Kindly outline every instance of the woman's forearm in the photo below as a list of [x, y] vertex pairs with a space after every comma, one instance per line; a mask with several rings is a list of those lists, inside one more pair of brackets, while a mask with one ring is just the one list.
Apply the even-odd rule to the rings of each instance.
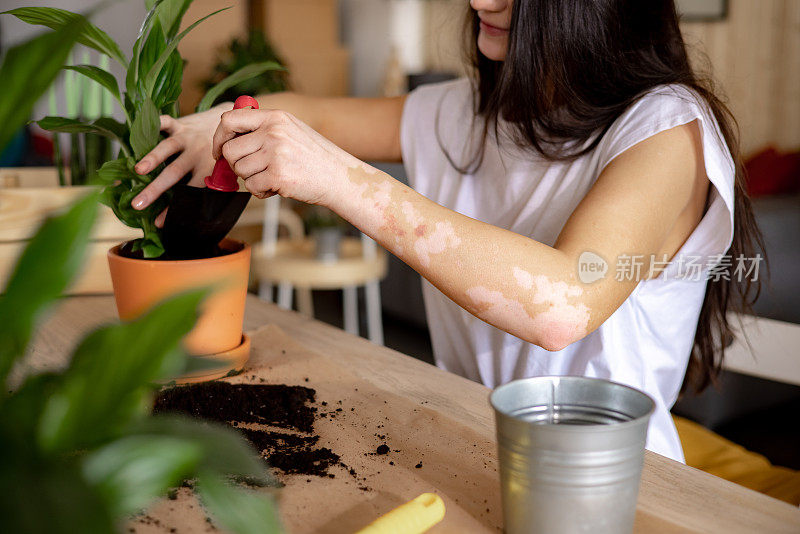
[[257, 96], [261, 109], [279, 109], [290, 113], [338, 146], [361, 160], [376, 161], [401, 161], [399, 133], [404, 97], [382, 98], [320, 97], [302, 95], [290, 92], [284, 92]]
[[291, 113], [316, 130], [319, 125], [317, 124], [318, 118], [315, 102], [319, 98], [299, 94], [292, 92], [279, 92], [267, 94], [258, 95], [257, 100], [261, 109], [279, 109]]
[[562, 252], [523, 236], [473, 219], [438, 205], [384, 173], [363, 164], [349, 168], [347, 179], [332, 200], [332, 208], [413, 268], [459, 305], [477, 317], [516, 336], [550, 350], [558, 350], [586, 335], [591, 325], [591, 313], [582, 284], [576, 280], [575, 263]]

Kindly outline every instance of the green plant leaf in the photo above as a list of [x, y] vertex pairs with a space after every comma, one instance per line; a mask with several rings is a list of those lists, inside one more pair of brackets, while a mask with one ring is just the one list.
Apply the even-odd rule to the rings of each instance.
[[132, 57], [127, 69], [126, 82], [126, 89], [129, 98], [133, 101], [137, 95], [136, 94], [137, 83], [139, 79], [140, 63], [140, 56], [145, 43], [149, 37], [154, 22], [157, 21], [156, 10], [164, 0], [155, 0], [155, 2], [147, 2], [147, 4], [152, 4], [143, 22], [136, 40], [134, 44]]
[[69, 53], [87, 23], [84, 19], [71, 26], [64, 27], [54, 32], [49, 32], [9, 49], [0, 66], [0, 142], [0, 151], [4, 148], [29, 117], [32, 107], [38, 99], [51, 84], [64, 64]]
[[228, 426], [206, 421], [197, 421], [174, 415], [157, 415], [136, 424], [130, 431], [134, 433], [154, 434], [179, 438], [189, 440], [201, 446], [203, 453], [198, 468], [206, 472], [221, 475], [227, 475], [246, 478], [260, 485], [276, 485], [276, 482], [269, 472], [265, 464], [257, 455], [255, 450], [239, 433]]
[[129, 157], [125, 157], [113, 160], [106, 161], [98, 170], [96, 174], [96, 180], [103, 185], [113, 185], [118, 182], [135, 179], [138, 176], [132, 169], [134, 162], [133, 158]]
[[81, 199], [62, 215], [46, 219], [25, 248], [12, 273], [3, 295], [0, 299], [0, 385], [4, 387], [1, 394], [5, 392], [5, 380], [15, 360], [23, 355], [35, 326], [45, 312], [70, 284], [82, 266], [86, 248], [97, 213], [97, 195], [93, 193]]
[[163, 255], [165, 251], [163, 244], [161, 242], [159, 236], [158, 241], [151, 238], [145, 238], [141, 240], [141, 245], [140, 247], [143, 253], [144, 258], [150, 259], [157, 258]]
[[[193, 0], [164, 0], [158, 8], [157, 12], [163, 31], [163, 33], [167, 40], [171, 39], [177, 34], [183, 17], [188, 8], [191, 4]], [[146, 0], [147, 9], [151, 9], [155, 3], [153, 0]]]
[[170, 55], [176, 48], [181, 39], [199, 24], [212, 16], [231, 8], [227, 7], [215, 11], [196, 21], [172, 39], [149, 71], [145, 79], [145, 86], [146, 94], [152, 95], [156, 80], [162, 68], [168, 59]]
[[[153, 174], [149, 175], [139, 175], [133, 172], [126, 177], [122, 175], [119, 183], [108, 185], [103, 189], [101, 199], [102, 203], [110, 207], [121, 222], [133, 228], [139, 228], [143, 230], [144, 238], [134, 241], [134, 251], [143, 250], [145, 257], [152, 258], [161, 256], [164, 250], [160, 235], [161, 230], [155, 226], [154, 220], [169, 204], [173, 192], [169, 190], [162, 194], [153, 203], [143, 210], [136, 210], [130, 204], [133, 198], [139, 194], [152, 179]], [[133, 165], [129, 163], [129, 169]]]
[[[118, 44], [104, 32], [89, 22], [83, 15], [58, 8], [46, 7], [24, 7], [5, 11], [0, 14], [10, 14], [29, 24], [45, 26], [55, 30], [76, 25], [80, 28], [78, 35], [78, 42], [113, 58], [126, 68], [128, 63]], [[58, 49], [54, 48], [50, 51], [54, 52]]]
[[147, 74], [167, 47], [167, 41], [161, 29], [160, 20], [156, 19], [139, 55], [139, 65], [135, 89], [134, 100], [139, 106], [145, 97], [149, 95], [158, 109], [169, 112], [168, 106], [178, 98], [180, 94], [183, 71], [183, 61], [177, 50], [173, 50], [157, 77], [152, 91], [148, 93], [145, 87], [145, 81]]
[[228, 89], [244, 81], [257, 76], [268, 71], [281, 70], [285, 70], [281, 65], [273, 61], [269, 61], [260, 63], [248, 65], [238, 70], [218, 83], [208, 90], [196, 108], [196, 112], [207, 111], [218, 97]]
[[[144, 186], [133, 186], [129, 180], [124, 180], [119, 184], [105, 187], [102, 192], [101, 202], [111, 208], [118, 219], [123, 223], [132, 228], [141, 228], [140, 218], [141, 213], [133, 209], [130, 205], [130, 201]], [[128, 199], [128, 204], [123, 204], [123, 195]]]
[[58, 383], [59, 376], [52, 373], [44, 373], [27, 377], [21, 386], [6, 398], [0, 405], [0, 441], [3, 450], [8, 451], [15, 450], [13, 461], [21, 463], [42, 461], [42, 456], [38, 448], [31, 445], [36, 443], [36, 433], [40, 417], [47, 399]]
[[150, 98], [145, 97], [142, 103], [141, 108], [133, 120], [130, 136], [130, 143], [135, 157], [138, 161], [149, 152], [158, 144], [160, 135], [160, 121], [158, 109]]
[[40, 422], [39, 441], [44, 451], [55, 452], [91, 447], [116, 435], [147, 411], [145, 401], [154, 381], [173, 377], [182, 366], [185, 355], [180, 347], [181, 340], [192, 328], [196, 322], [198, 305], [208, 292], [205, 288], [183, 293], [162, 302], [140, 318], [132, 322], [100, 328], [91, 333], [79, 344], [65, 373], [62, 384], [49, 398]]
[[9, 450], [4, 449], [0, 465], [0, 528], [5, 533], [42, 533], [55, 534], [78, 533], [96, 534], [117, 532], [113, 519], [109, 514], [100, 496], [83, 478], [76, 458], [59, 458], [51, 461], [23, 462]]
[[175, 103], [181, 94], [184, 62], [176, 49], [170, 56], [158, 76], [152, 92], [154, 104], [163, 113], [175, 115], [171, 106]]
[[118, 141], [122, 149], [127, 154], [131, 153], [126, 141], [127, 133], [127, 126], [120, 123], [109, 117], [102, 117], [89, 123], [85, 123], [75, 119], [47, 116], [35, 123], [44, 130], [71, 133], [96, 133], [112, 139]]
[[83, 64], [85, 65], [79, 65], [65, 66], [64, 68], [78, 72], [95, 81], [105, 88], [122, 104], [122, 100], [117, 82], [115, 78], [111, 73], [93, 65]]
[[83, 475], [102, 497], [112, 516], [119, 517], [133, 513], [144, 508], [154, 499], [166, 493], [169, 488], [177, 485], [194, 472], [203, 455], [202, 445], [193, 441], [166, 435], [128, 435], [103, 446], [87, 455], [83, 462]]
[[272, 499], [267, 496], [254, 491], [235, 487], [227, 483], [221, 478], [212, 474], [204, 473], [199, 476], [196, 487], [205, 506], [225, 528], [237, 534], [258, 534], [283, 532], [278, 514]]

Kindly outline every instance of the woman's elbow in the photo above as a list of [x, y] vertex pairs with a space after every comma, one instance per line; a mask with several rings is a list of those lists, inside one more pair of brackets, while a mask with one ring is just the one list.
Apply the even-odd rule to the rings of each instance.
[[558, 319], [556, 320], [550, 320], [536, 328], [526, 340], [548, 351], [553, 352], [561, 351], [570, 345], [584, 338], [587, 334], [587, 321], [579, 321], [568, 319]]

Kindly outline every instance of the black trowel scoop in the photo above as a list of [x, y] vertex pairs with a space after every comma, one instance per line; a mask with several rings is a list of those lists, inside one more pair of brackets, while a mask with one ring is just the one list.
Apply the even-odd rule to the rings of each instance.
[[[204, 179], [206, 187], [197, 187], [186, 185], [177, 185], [172, 188], [173, 194], [168, 209], [162, 236], [167, 257], [175, 259], [194, 259], [212, 257], [220, 253], [219, 242], [229, 233], [240, 217], [251, 196], [250, 192], [239, 192], [237, 177], [225, 159], [221, 157], [215, 164], [212, 174]], [[251, 108], [258, 109], [258, 103], [253, 97], [243, 96], [237, 99], [233, 109]]]

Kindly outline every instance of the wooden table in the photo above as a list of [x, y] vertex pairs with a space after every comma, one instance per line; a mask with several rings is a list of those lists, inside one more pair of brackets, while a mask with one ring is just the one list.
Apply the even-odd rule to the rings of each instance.
[[[435, 448], [447, 446], [451, 455], [472, 445], [483, 447], [483, 456], [458, 459], [465, 467], [477, 462], [472, 479], [451, 472], [448, 479], [432, 474], [423, 479], [443, 496], [448, 504], [447, 516], [437, 532], [465, 532], [456, 521], [472, 521], [476, 530], [497, 531], [501, 528], [493, 417], [488, 401], [489, 389], [475, 383], [322, 323], [249, 297], [244, 329], [251, 330], [270, 324], [299, 347], [320, 355], [315, 365], [328, 365], [355, 379], [358, 388], [375, 392], [374, 399], [404, 399], [444, 425], [431, 426], [430, 458], [437, 458]], [[695, 532], [800, 532], [800, 509], [652, 453], [647, 452], [637, 510], [636, 531], [651, 533]], [[57, 311], [39, 331], [28, 361], [35, 369], [56, 368], [65, 364], [66, 353], [88, 329], [117, 317], [112, 297], [75, 297], [63, 300]], [[389, 505], [378, 498], [392, 493], [393, 479], [385, 473], [367, 479], [377, 492], [363, 495], [363, 501], [373, 499], [373, 511]], [[341, 527], [343, 518], [357, 514], [338, 509], [327, 511], [331, 520], [322, 528], [314, 528], [314, 532], [353, 532]], [[419, 417], [406, 420], [392, 421], [396, 430], [420, 433]], [[442, 438], [452, 428], [460, 441], [442, 445]], [[282, 511], [287, 517], [287, 524], [302, 523], [294, 520], [292, 514], [301, 514], [295, 509], [285, 510], [282, 502]], [[325, 507], [326, 501], [311, 497], [309, 502], [316, 508]], [[303, 491], [312, 495], [316, 486], [309, 484]], [[465, 499], [480, 500], [481, 505], [465, 503]], [[269, 352], [269, 348], [258, 348], [257, 343], [253, 351]], [[350, 509], [364, 511], [360, 504]]]

